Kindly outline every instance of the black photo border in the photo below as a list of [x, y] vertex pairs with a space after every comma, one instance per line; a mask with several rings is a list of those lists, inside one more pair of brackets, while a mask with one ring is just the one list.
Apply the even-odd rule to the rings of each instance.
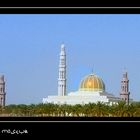
[[[57, 137], [58, 139], [67, 135], [68, 138], [83, 137], [88, 138], [93, 137], [91, 136], [96, 137], [96, 136], [105, 138], [105, 137], [109, 138], [112, 133], [115, 138], [120, 135], [120, 133], [125, 139], [127, 134], [133, 134], [133, 138], [139, 134], [140, 126], [140, 118], [138, 117], [83, 117], [46, 117], [48, 118], [42, 117], [0, 117], [0, 136], [18, 136], [32, 136], [37, 135], [42, 137]], [[140, 14], [140, 7], [85, 7], [35, 7], [31, 7], [27, 6], [29, 7], [0, 7], [0, 14]], [[20, 130], [26, 130], [29, 132], [27, 133], [20, 134], [14, 133], [16, 134], [11, 134], [10, 131], [15, 131]], [[2, 133], [3, 130], [8, 130], [7, 133]], [[101, 134], [97, 133], [101, 132]], [[109, 133], [110, 131], [111, 133], [110, 135]]]

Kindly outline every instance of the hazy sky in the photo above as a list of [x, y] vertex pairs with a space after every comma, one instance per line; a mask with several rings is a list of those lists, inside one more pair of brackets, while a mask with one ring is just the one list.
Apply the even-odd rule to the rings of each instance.
[[6, 88], [6, 104], [19, 104], [24, 103], [29, 104], [42, 102], [42, 98], [46, 97], [49, 95], [57, 95], [57, 87], [58, 69], [60, 46], [63, 41], [66, 47], [67, 59], [67, 92], [74, 91], [78, 89], [81, 80], [85, 75], [90, 74], [93, 68], [94, 73], [101, 77], [105, 83], [107, 92], [112, 93], [116, 96], [119, 96], [120, 88], [120, 82], [124, 68], [127, 69], [130, 82], [130, 87], [131, 97], [135, 100], [140, 100], [140, 14], [72, 14], [14, 14], [0, 14], [0, 74], [5, 74]]

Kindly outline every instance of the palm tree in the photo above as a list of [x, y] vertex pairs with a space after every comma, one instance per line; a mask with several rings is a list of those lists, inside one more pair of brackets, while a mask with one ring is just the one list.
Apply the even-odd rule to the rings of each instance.
[[0, 108], [0, 116], [3, 112], [3, 109], [1, 105]]
[[117, 113], [115, 113], [117, 117], [124, 117], [126, 115], [127, 111], [127, 106], [125, 102], [122, 101], [118, 102], [117, 106], [116, 104], [114, 109], [117, 110], [115, 112]]

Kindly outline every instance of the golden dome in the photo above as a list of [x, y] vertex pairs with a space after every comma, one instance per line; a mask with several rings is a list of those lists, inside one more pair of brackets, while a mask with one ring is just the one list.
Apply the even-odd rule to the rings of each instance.
[[102, 79], [98, 77], [98, 76], [94, 74], [89, 74], [91, 75], [86, 75], [88, 76], [84, 77], [80, 84], [79, 90], [82, 91], [105, 91], [105, 85]]

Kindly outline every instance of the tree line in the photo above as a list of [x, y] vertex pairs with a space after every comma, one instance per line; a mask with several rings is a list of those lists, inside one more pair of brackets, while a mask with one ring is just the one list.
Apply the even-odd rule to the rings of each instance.
[[128, 105], [124, 102], [118, 102], [118, 104], [110, 105], [105, 104], [100, 102], [96, 103], [98, 104], [92, 103], [81, 105], [79, 104], [75, 105], [61, 104], [63, 105], [55, 104], [50, 104], [52, 103], [45, 104], [39, 103], [41, 104], [32, 104], [28, 105], [22, 104], [15, 105], [15, 104], [8, 105], [4, 107], [1, 106], [0, 109], [0, 116], [5, 116], [28, 117], [36, 117], [40, 116], [45, 117], [140, 117], [140, 102], [130, 103], [132, 104]]

